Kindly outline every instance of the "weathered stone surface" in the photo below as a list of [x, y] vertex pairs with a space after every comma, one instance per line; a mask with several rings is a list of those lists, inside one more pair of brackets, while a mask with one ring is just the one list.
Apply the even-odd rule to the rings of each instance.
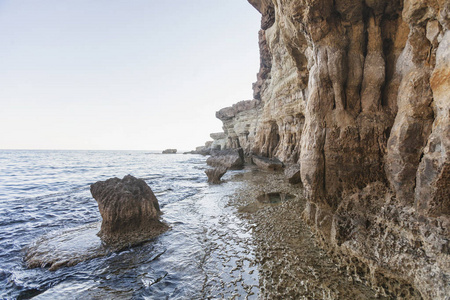
[[285, 168], [285, 176], [288, 180], [288, 182], [292, 184], [296, 184], [301, 183], [300, 166], [299, 164], [292, 164]]
[[213, 140], [213, 141], [210, 146], [210, 149], [213, 150], [222, 150], [226, 149], [227, 141], [227, 137], [225, 133], [224, 132], [221, 132], [217, 133], [211, 133], [210, 136]]
[[283, 163], [277, 159], [275, 158], [260, 157], [260, 156], [253, 155], [252, 158], [252, 162], [260, 168], [263, 169], [275, 171], [282, 170], [283, 168]]
[[230, 170], [236, 170], [244, 168], [244, 154], [242, 148], [238, 149], [232, 149], [222, 150], [218, 151], [218, 150], [212, 152], [210, 157], [206, 160], [207, 164], [213, 167], [223, 167]]
[[95, 200], [97, 201], [100, 213], [103, 219], [99, 236], [106, 245], [115, 248], [119, 248], [140, 243], [156, 236], [165, 231], [168, 227], [158, 219], [161, 214], [158, 202], [150, 187], [142, 179], [138, 179], [130, 175], [126, 175], [123, 179], [115, 178], [97, 182], [91, 185], [91, 193]]
[[177, 149], [166, 149], [165, 151], [164, 149], [162, 153], [165, 154], [175, 154], [177, 153]]
[[104, 256], [110, 253], [111, 249], [105, 247], [100, 239], [96, 234], [100, 228], [100, 223], [94, 223], [78, 227], [66, 229], [52, 232], [40, 237], [27, 247], [25, 249], [25, 262], [28, 268], [47, 268], [53, 272], [61, 267], [72, 266], [84, 261], [98, 257]]
[[216, 167], [218, 168], [214, 168], [205, 170], [205, 172], [208, 178], [208, 182], [214, 184], [219, 184], [221, 181], [221, 177], [227, 172], [227, 168], [221, 167]]
[[224, 108], [216, 112], [216, 117], [220, 119], [223, 123], [225, 138], [226, 143], [223, 145], [222, 149], [230, 149], [243, 148], [244, 153], [248, 155], [250, 154], [252, 145], [254, 143], [257, 125], [261, 108], [259, 100], [254, 100], [250, 101], [241, 101], [230, 107]]
[[450, 59], [450, 5], [449, 1], [413, 0], [404, 1], [296, 0], [248, 0], [262, 15], [262, 28], [259, 34], [261, 62], [257, 80], [253, 87], [258, 106], [257, 112], [247, 115], [245, 124], [253, 124], [248, 138], [241, 138], [235, 129], [242, 120], [232, 107], [217, 115], [224, 123], [224, 131], [232, 147], [243, 146], [247, 154], [278, 159], [287, 164], [299, 163], [302, 182], [309, 201], [305, 214], [325, 246], [340, 254], [343, 262], [354, 267], [363, 279], [384, 294], [397, 298], [444, 299], [450, 293], [448, 248], [450, 215]]

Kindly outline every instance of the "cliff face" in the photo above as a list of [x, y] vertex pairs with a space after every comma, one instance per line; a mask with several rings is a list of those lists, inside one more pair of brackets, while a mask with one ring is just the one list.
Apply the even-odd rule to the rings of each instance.
[[[229, 147], [243, 146], [246, 152], [300, 164], [302, 181], [308, 201], [304, 216], [318, 232], [324, 245], [336, 252], [354, 276], [371, 283], [383, 293], [404, 297], [421, 297], [429, 299], [443, 299], [450, 294], [450, 232], [450, 2], [443, 0], [248, 0], [262, 15], [260, 39], [261, 67], [254, 85], [255, 111], [247, 115], [245, 122], [251, 130], [238, 130], [241, 111], [235, 114], [218, 113], [230, 142]], [[239, 143], [232, 142], [236, 135]]]

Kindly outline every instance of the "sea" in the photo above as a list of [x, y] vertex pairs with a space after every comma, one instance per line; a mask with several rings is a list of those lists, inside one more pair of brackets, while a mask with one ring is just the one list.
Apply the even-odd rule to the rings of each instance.
[[[242, 182], [230, 180], [237, 171], [229, 172], [225, 175], [225, 183], [218, 185], [209, 185], [204, 171], [207, 167], [204, 156], [191, 154], [161, 154], [154, 151], [66, 151], [36, 150], [0, 150], [0, 299], [221, 299], [258, 299], [258, 270], [254, 263], [255, 244], [252, 238], [252, 223], [240, 217], [235, 207], [229, 204], [230, 198]], [[128, 174], [143, 179], [155, 193], [163, 213], [162, 220], [170, 226], [170, 230], [144, 244], [53, 271], [42, 268], [28, 269], [24, 261], [25, 248], [41, 236], [102, 221], [97, 204], [90, 193], [90, 184], [114, 177], [122, 178]]]

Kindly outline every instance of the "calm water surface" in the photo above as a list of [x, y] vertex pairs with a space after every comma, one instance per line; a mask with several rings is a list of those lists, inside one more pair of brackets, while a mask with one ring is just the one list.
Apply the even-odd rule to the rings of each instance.
[[[52, 151], [0, 150], [0, 299], [161, 299], [258, 298], [258, 271], [254, 263], [254, 246], [251, 233], [251, 224], [237, 216], [235, 208], [227, 205], [230, 196], [240, 183], [231, 181], [221, 185], [211, 186], [206, 183], [205, 158], [197, 155], [165, 155], [135, 151]], [[23, 262], [23, 249], [39, 236], [52, 231], [75, 227], [101, 221], [96, 202], [88, 191], [91, 183], [113, 177], [121, 178], [128, 174], [144, 179], [156, 194], [164, 214], [163, 219], [173, 228], [161, 236], [141, 246], [81, 263], [73, 267], [65, 267], [53, 272], [43, 269], [26, 269]]]

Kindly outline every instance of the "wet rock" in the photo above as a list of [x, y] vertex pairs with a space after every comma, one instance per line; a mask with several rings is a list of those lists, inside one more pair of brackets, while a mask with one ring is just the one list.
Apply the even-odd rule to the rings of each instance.
[[47, 268], [53, 271], [63, 267], [75, 265], [83, 261], [106, 255], [111, 251], [104, 246], [101, 240], [96, 234], [100, 228], [100, 223], [94, 223], [74, 228], [66, 229], [59, 231], [54, 231], [39, 238], [29, 246], [25, 248], [25, 262], [28, 268]]
[[236, 170], [244, 168], [244, 154], [242, 148], [238, 149], [231, 149], [223, 150], [217, 151], [219, 150], [212, 151], [211, 156], [206, 160], [207, 164], [213, 167], [222, 167], [231, 170]]
[[254, 155], [252, 158], [253, 163], [257, 165], [259, 168], [273, 171], [282, 170], [283, 166], [282, 162], [275, 158], [270, 158], [262, 157]]
[[107, 245], [114, 248], [119, 248], [137, 244], [147, 240], [156, 236], [167, 230], [167, 226], [158, 219], [161, 214], [158, 202], [150, 187], [142, 179], [138, 179], [130, 175], [126, 175], [123, 179], [115, 178], [97, 182], [91, 185], [91, 192], [98, 204], [99, 210], [103, 219], [100, 232], [98, 234], [102, 240]]
[[299, 164], [295, 164], [288, 166], [285, 170], [285, 176], [288, 180], [288, 182], [292, 184], [296, 184], [301, 183], [300, 166]]
[[162, 152], [164, 154], [175, 154], [177, 153], [177, 149], [167, 149]]
[[208, 178], [208, 182], [214, 184], [218, 184], [221, 182], [221, 178], [227, 171], [227, 169], [223, 167], [216, 167], [218, 168], [214, 168], [205, 170], [205, 172]]

